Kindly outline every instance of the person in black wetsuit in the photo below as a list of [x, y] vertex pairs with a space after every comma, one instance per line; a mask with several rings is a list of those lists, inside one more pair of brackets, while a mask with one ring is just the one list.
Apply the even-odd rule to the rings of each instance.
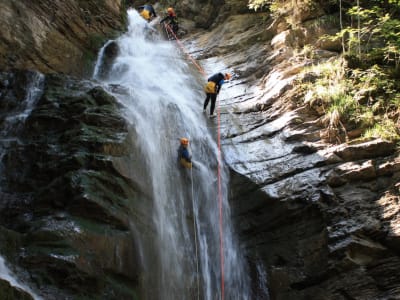
[[206, 98], [204, 102], [203, 108], [203, 112], [206, 112], [206, 109], [210, 100], [211, 100], [210, 114], [210, 118], [216, 117], [215, 116], [214, 111], [215, 107], [216, 99], [219, 92], [223, 83], [231, 78], [231, 75], [228, 73], [223, 74], [221, 73], [217, 73], [208, 78], [208, 81], [204, 89], [206, 93]]
[[167, 16], [160, 21], [160, 25], [161, 24], [164, 22], [168, 21], [167, 25], [169, 25], [174, 33], [176, 35], [179, 29], [179, 27], [177, 17], [175, 12], [173, 8], [171, 7], [170, 6], [167, 10]]

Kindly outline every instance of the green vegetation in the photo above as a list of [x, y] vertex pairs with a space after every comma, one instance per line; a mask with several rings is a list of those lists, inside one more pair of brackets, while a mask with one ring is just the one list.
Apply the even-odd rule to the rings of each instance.
[[[312, 106], [318, 102], [318, 112], [321, 116], [321, 120], [328, 130], [333, 129], [345, 135], [347, 140], [347, 133], [352, 130], [360, 132], [356, 137], [365, 138], [375, 138], [379, 137], [389, 140], [396, 141], [400, 140], [400, 27], [400, 0], [358, 0], [354, 1], [334, 0], [327, 1], [323, 4], [316, 0], [249, 0], [249, 7], [256, 10], [266, 8], [276, 17], [280, 16], [285, 18], [288, 23], [293, 28], [302, 26], [300, 18], [296, 18], [299, 9], [312, 9], [318, 5], [322, 5], [322, 9], [329, 7], [329, 13], [337, 19], [331, 23], [337, 25], [337, 34], [321, 36], [321, 40], [327, 40], [341, 44], [342, 51], [339, 58], [317, 63], [303, 71], [304, 78], [311, 74], [312, 80], [299, 80], [299, 87], [304, 93], [306, 102]], [[314, 60], [314, 50], [313, 45], [306, 45], [299, 54], [303, 55], [304, 59]]]
[[364, 70], [347, 68], [345, 58], [337, 59], [313, 66], [304, 70], [304, 74], [313, 74], [316, 80], [311, 82], [304, 82], [300, 84], [300, 88], [305, 92], [305, 102], [313, 106], [317, 100], [321, 111], [323, 124], [329, 129], [342, 129], [347, 135], [347, 130], [362, 129], [363, 134], [363, 138], [381, 137], [382, 138], [395, 141], [400, 140], [398, 124], [400, 111], [400, 93], [396, 81], [392, 78], [379, 65], [374, 65], [369, 68]]

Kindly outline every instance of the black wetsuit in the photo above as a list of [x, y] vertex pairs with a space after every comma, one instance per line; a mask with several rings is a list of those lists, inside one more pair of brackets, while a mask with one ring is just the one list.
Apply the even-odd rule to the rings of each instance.
[[168, 24], [171, 26], [174, 33], [177, 34], [179, 27], [176, 15], [175, 14], [173, 15], [168, 14], [167, 16], [160, 21], [160, 24], [166, 21], [168, 21]]
[[211, 99], [210, 115], [213, 115], [215, 107], [216, 99], [221, 87], [224, 82], [224, 78], [225, 78], [224, 74], [221, 73], [217, 73], [208, 78], [208, 82], [212, 81], [213, 82], [216, 84], [215, 89], [215, 93], [207, 93], [206, 96], [207, 94], [203, 107], [203, 108], [205, 111], [207, 107], [210, 100]]

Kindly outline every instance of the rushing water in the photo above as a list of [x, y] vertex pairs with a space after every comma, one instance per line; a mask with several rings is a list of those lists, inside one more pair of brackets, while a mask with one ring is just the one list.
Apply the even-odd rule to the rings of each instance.
[[36, 300], [42, 300], [42, 298], [38, 296], [28, 287], [24, 284], [19, 281], [13, 272], [11, 272], [9, 268], [6, 266], [4, 258], [0, 256], [0, 278], [9, 282], [11, 286], [13, 286], [24, 291], [29, 294]]
[[[7, 113], [7, 117], [2, 121], [2, 126], [0, 133], [0, 163], [7, 147], [12, 143], [17, 143], [19, 142], [17, 138], [19, 132], [23, 126], [27, 118], [30, 114], [35, 105], [37, 100], [39, 99], [43, 92], [44, 79], [44, 75], [40, 73], [36, 72], [27, 73], [26, 77], [27, 84], [25, 88], [25, 97], [22, 99], [18, 99], [17, 105], [13, 105], [11, 110]], [[2, 174], [3, 168], [1, 162], [0, 164], [0, 174]], [[1, 190], [1, 184], [0, 187]]]
[[[147, 249], [142, 249], [143, 277], [143, 299], [221, 299], [221, 289], [224, 289], [224, 299], [250, 299], [250, 288], [248, 270], [233, 234], [227, 200], [227, 170], [222, 166], [221, 170], [222, 186], [218, 189], [218, 148], [214, 139], [217, 120], [208, 120], [201, 110], [204, 98], [202, 89], [203, 81], [197, 71], [185, 58], [174, 43], [163, 40], [159, 34], [133, 10], [128, 11], [129, 25], [128, 32], [118, 39], [119, 52], [107, 79], [102, 82], [112, 93], [112, 87], [121, 86], [129, 92], [128, 96], [115, 95], [124, 107], [124, 115], [138, 137], [133, 142], [143, 155], [142, 162], [146, 168], [144, 178], [153, 199], [153, 218], [156, 240], [146, 241], [147, 235], [141, 233], [141, 245], [152, 245], [154, 257]], [[176, 160], [180, 137], [190, 138], [190, 147], [196, 166], [192, 171], [184, 170], [179, 167]], [[102, 59], [102, 49], [94, 76], [96, 79]], [[222, 201], [222, 220], [220, 215], [219, 202]], [[138, 168], [132, 164], [131, 169]], [[221, 248], [223, 253], [221, 261]]]
[[[25, 121], [30, 114], [36, 103], [43, 93], [44, 77], [42, 74], [35, 72], [31, 72], [26, 75], [27, 84], [25, 88], [25, 97], [22, 99], [17, 99], [17, 105], [11, 106], [13, 108], [7, 113], [7, 117], [2, 122], [2, 128], [0, 132], [0, 163], [9, 145], [15, 143], [19, 143], [18, 138], [17, 138], [20, 131], [23, 127]], [[17, 276], [7, 267], [4, 258], [0, 255], [0, 279], [8, 281], [11, 285], [23, 290], [30, 294], [35, 300], [40, 300], [41, 298], [31, 291], [29, 287], [19, 280]], [[1, 162], [0, 165], [0, 179], [3, 173], [3, 167]], [[1, 184], [0, 189], [1, 191]]]

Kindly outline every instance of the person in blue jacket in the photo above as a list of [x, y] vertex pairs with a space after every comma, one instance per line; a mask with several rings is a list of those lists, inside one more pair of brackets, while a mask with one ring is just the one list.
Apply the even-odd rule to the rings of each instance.
[[188, 169], [191, 169], [192, 167], [192, 162], [191, 155], [188, 149], [189, 141], [187, 138], [181, 138], [180, 141], [180, 145], [178, 149], [178, 160], [180, 164], [184, 167]]
[[231, 78], [231, 75], [228, 73], [223, 74], [221, 73], [217, 73], [208, 78], [208, 81], [204, 89], [206, 93], [206, 98], [204, 102], [203, 108], [203, 112], [206, 112], [206, 109], [210, 100], [211, 100], [210, 113], [210, 118], [216, 117], [215, 116], [214, 111], [215, 107], [216, 99], [219, 92], [223, 83]]

